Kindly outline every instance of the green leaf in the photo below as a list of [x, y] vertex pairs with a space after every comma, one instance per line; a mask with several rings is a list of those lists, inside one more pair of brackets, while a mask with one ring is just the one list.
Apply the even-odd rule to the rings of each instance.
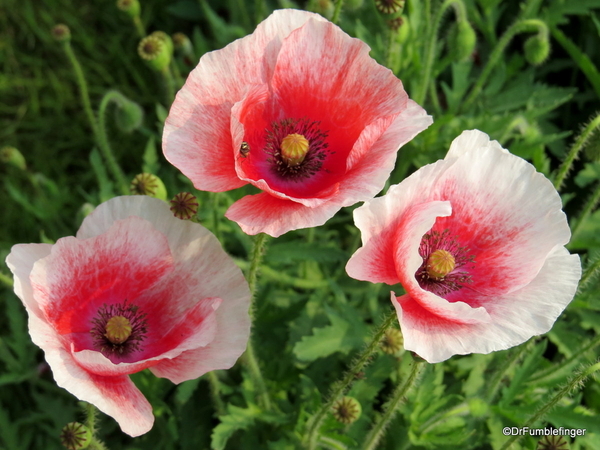
[[300, 361], [309, 362], [332, 354], [338, 351], [347, 352], [349, 349], [346, 341], [352, 336], [349, 323], [337, 316], [332, 314], [329, 317], [331, 325], [325, 327], [313, 329], [313, 334], [310, 336], [305, 336], [293, 347], [293, 352]]
[[156, 144], [154, 136], [151, 136], [148, 140], [146, 144], [143, 156], [142, 172], [156, 175], [158, 171], [159, 167], [157, 152], [156, 148]]

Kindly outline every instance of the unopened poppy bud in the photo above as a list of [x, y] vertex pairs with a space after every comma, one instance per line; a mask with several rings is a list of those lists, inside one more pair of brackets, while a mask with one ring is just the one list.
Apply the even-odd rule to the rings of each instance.
[[475, 48], [476, 42], [476, 35], [475, 31], [471, 25], [467, 20], [460, 20], [457, 25], [457, 31], [455, 45], [455, 49], [456, 59], [459, 61], [463, 61], [469, 58], [472, 54]]
[[167, 195], [166, 189], [161, 179], [152, 174], [147, 173], [137, 174], [130, 184], [130, 192], [134, 195], [145, 195], [166, 201]]
[[88, 448], [93, 438], [91, 430], [83, 424], [76, 422], [70, 422], [61, 431], [60, 439], [63, 446], [69, 450], [79, 450]]
[[117, 107], [115, 110], [115, 120], [117, 125], [120, 130], [126, 133], [129, 133], [137, 129], [142, 125], [144, 114], [142, 107], [137, 103], [130, 100], [124, 96], [122, 96], [117, 103]]
[[387, 354], [393, 355], [399, 352], [403, 347], [404, 342], [402, 334], [400, 330], [393, 328], [389, 328], [385, 333], [380, 343], [381, 350]]
[[15, 147], [9, 146], [4, 146], [0, 151], [0, 161], [18, 168], [22, 170], [26, 170], [26, 162], [22, 154]]
[[303, 135], [294, 133], [286, 136], [282, 139], [281, 146], [281, 155], [283, 160], [290, 166], [297, 166], [303, 162], [309, 149], [309, 142]]
[[63, 24], [58, 24], [52, 28], [51, 33], [54, 39], [59, 42], [66, 42], [70, 41], [71, 37], [70, 29], [65, 25]]
[[527, 39], [524, 46], [525, 56], [529, 63], [535, 66], [542, 64], [548, 57], [550, 52], [550, 45], [547, 33], [540, 33]]
[[176, 195], [170, 202], [171, 206], [170, 209], [174, 216], [180, 219], [185, 220], [191, 219], [193, 217], [197, 214], [198, 210], [199, 203], [194, 195], [188, 192], [181, 192]]
[[189, 56], [193, 55], [193, 47], [192, 43], [188, 37], [183, 33], [179, 32], [172, 35], [172, 39], [174, 46], [176, 50], [185, 56]]
[[347, 396], [342, 398], [335, 402], [332, 408], [332, 412], [335, 419], [339, 422], [347, 425], [352, 423], [356, 421], [360, 417], [362, 410], [360, 403], [356, 399], [352, 397]]
[[166, 33], [162, 31], [154, 31], [150, 36], [156, 37], [157, 38], [161, 40], [166, 46], [170, 57], [172, 56], [174, 49], [174, 44], [170, 36]]
[[126, 13], [132, 17], [140, 16], [141, 9], [140, 4], [138, 0], [117, 0], [117, 7], [122, 11]]
[[158, 37], [150, 35], [141, 40], [138, 47], [138, 54], [151, 68], [157, 71], [165, 70], [169, 65], [171, 57], [167, 45]]
[[386, 14], [394, 14], [402, 10], [403, 10], [405, 4], [405, 0], [375, 0], [376, 7], [381, 13]]

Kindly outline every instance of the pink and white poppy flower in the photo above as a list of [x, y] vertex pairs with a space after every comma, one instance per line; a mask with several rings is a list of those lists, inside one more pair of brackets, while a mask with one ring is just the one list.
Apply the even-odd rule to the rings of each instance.
[[245, 350], [250, 330], [249, 314], [250, 292], [243, 275], [212, 234], [200, 225], [175, 218], [164, 201], [144, 196], [116, 197], [100, 206], [84, 220], [76, 236], [59, 239], [55, 244], [20, 244], [13, 247], [6, 261], [14, 276], [14, 290], [26, 307], [29, 317], [29, 331], [34, 343], [43, 349], [57, 384], [80, 399], [91, 403], [116, 420], [124, 432], [132, 436], [144, 434], [151, 429], [154, 420], [151, 406], [127, 375], [147, 368], [157, 376], [167, 378], [175, 383], [196, 378], [209, 371], [230, 368]]
[[316, 14], [293, 10], [278, 10], [259, 25], [253, 34], [238, 40], [224, 48], [204, 55], [179, 92], [167, 118], [163, 136], [163, 148], [166, 159], [182, 171], [199, 190], [219, 192], [235, 189], [250, 183], [264, 192], [244, 197], [233, 204], [225, 216], [238, 223], [244, 232], [251, 234], [263, 232], [276, 237], [291, 230], [322, 225], [341, 208], [371, 198], [380, 191], [394, 166], [398, 149], [431, 124], [432, 120], [421, 107], [409, 99], [400, 80], [370, 57], [368, 45], [344, 33], [340, 28]]
[[534, 336], [547, 332], [574, 296], [581, 273], [579, 257], [568, 253], [564, 246], [570, 240], [570, 230], [558, 195], [551, 182], [526, 161], [509, 153], [484, 133], [473, 130], [464, 132], [454, 140], [445, 159], [421, 168], [398, 185], [392, 186], [385, 196], [373, 199], [354, 211], [354, 220], [362, 235], [363, 246], [352, 256], [346, 267], [349, 276], [360, 280], [392, 284], [401, 283], [407, 293], [398, 297], [392, 292], [391, 300], [397, 312], [406, 347], [431, 363], [443, 361], [456, 354], [487, 353], [515, 346]]

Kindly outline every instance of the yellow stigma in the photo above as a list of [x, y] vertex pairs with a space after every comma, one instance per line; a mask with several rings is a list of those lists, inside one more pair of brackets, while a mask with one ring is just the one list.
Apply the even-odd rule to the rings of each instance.
[[289, 134], [281, 141], [281, 155], [283, 160], [290, 166], [297, 166], [303, 162], [309, 149], [309, 142], [302, 134]]
[[132, 328], [130, 322], [126, 317], [120, 316], [112, 316], [108, 321], [106, 325], [106, 332], [105, 336], [111, 343], [116, 344], [121, 344], [127, 340], [131, 336]]
[[428, 275], [432, 278], [438, 280], [442, 279], [452, 271], [455, 267], [455, 258], [451, 253], [446, 250], [438, 249], [431, 254], [427, 260], [426, 269]]

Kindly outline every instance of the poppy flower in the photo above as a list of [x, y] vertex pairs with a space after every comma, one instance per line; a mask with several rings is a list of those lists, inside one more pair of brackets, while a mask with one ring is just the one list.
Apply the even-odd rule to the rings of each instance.
[[342, 207], [371, 198], [380, 191], [394, 166], [398, 149], [431, 124], [432, 120], [421, 107], [409, 99], [400, 80], [370, 57], [368, 45], [347, 35], [337, 26], [313, 13], [293, 10], [278, 10], [259, 25], [253, 34], [232, 43], [223, 49], [205, 54], [177, 95], [166, 120], [163, 136], [163, 150], [167, 160], [182, 171], [200, 191], [223, 192], [251, 184], [263, 191], [259, 194], [245, 196], [233, 204], [225, 216], [238, 223], [244, 232], [251, 234], [263, 232], [276, 237], [291, 230], [322, 225]]
[[385, 196], [368, 201], [354, 212], [355, 225], [361, 230], [363, 246], [352, 256], [346, 267], [349, 276], [360, 280], [392, 284], [401, 283], [407, 293], [398, 297], [392, 292], [391, 300], [397, 312], [406, 347], [431, 363], [443, 361], [456, 354], [487, 353], [515, 346], [534, 336], [547, 332], [574, 296], [581, 273], [579, 257], [568, 253], [564, 246], [571, 237], [565, 214], [561, 210], [561, 200], [551, 182], [524, 160], [511, 154], [481, 131], [464, 131], [452, 144], [445, 159], [423, 167], [397, 185], [391, 187]]
[[76, 236], [59, 239], [55, 244], [20, 244], [13, 247], [6, 262], [14, 275], [14, 289], [29, 314], [29, 331], [34, 343], [43, 349], [57, 384], [80, 399], [91, 403], [116, 420], [124, 432], [133, 437], [150, 431], [154, 420], [151, 406], [127, 375], [147, 368], [154, 374], [177, 383], [196, 378], [210, 370], [230, 368], [246, 348], [250, 327], [248, 312], [250, 297], [249, 288], [241, 272], [210, 232], [200, 225], [175, 218], [164, 201], [144, 196], [116, 197], [99, 206], [83, 222]]

